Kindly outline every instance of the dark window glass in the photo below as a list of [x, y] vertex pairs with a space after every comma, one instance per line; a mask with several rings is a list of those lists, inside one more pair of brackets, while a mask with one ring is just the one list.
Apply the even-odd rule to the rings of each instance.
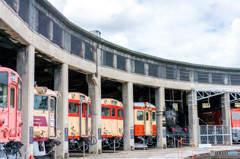
[[149, 119], [149, 112], [146, 112], [146, 121], [150, 120]]
[[240, 85], [240, 75], [231, 75], [231, 84], [234, 85]]
[[118, 117], [123, 117], [123, 110], [122, 109], [118, 109]]
[[24, 21], [28, 23], [29, 19], [29, 0], [19, 0], [19, 15]]
[[34, 98], [34, 110], [48, 110], [48, 97], [46, 96], [35, 95]]
[[18, 83], [18, 96], [17, 109], [20, 110], [21, 110], [22, 100], [22, 83], [19, 78]]
[[56, 98], [54, 97], [52, 97], [50, 101], [50, 111], [55, 111], [56, 103]]
[[213, 73], [212, 76], [212, 83], [215, 84], [223, 84], [223, 75], [221, 74]]
[[0, 84], [8, 85], [8, 72], [0, 72]]
[[44, 37], [49, 38], [49, 30], [50, 26], [49, 28], [50, 22], [50, 18], [45, 14], [39, 10], [38, 11], [38, 28], [37, 26], [38, 33], [42, 34]]
[[69, 103], [69, 113], [73, 113], [78, 114], [79, 113], [78, 108], [78, 103]]
[[180, 69], [180, 80], [183, 81], [190, 81], [190, 76], [189, 78], [190, 72], [189, 71], [184, 69]]
[[198, 72], [198, 82], [203, 83], [209, 83], [209, 73], [207, 72]]
[[126, 64], [126, 58], [122, 56], [118, 55], [117, 56], [117, 69], [123, 70], [126, 71], [126, 66], [125, 68]]
[[15, 98], [15, 88], [13, 87], [11, 87], [10, 92], [10, 107], [13, 108], [14, 108]]
[[115, 117], [115, 108], [112, 108], [112, 116]]
[[62, 30], [59, 25], [57, 25], [54, 21], [53, 24], [53, 40], [52, 41], [59, 46], [62, 47]]
[[76, 37], [72, 35], [71, 36], [71, 53], [72, 53], [78, 56], [82, 57], [82, 40], [81, 39]]
[[166, 78], [169, 79], [175, 79], [174, 76], [174, 71], [173, 67], [166, 67]]
[[85, 43], [85, 59], [92, 61], [94, 61], [94, 47], [88, 43]]
[[135, 73], [142, 74], [144, 74], [144, 62], [138, 61], [135, 60]]
[[149, 76], [151, 76], [158, 77], [158, 65], [152, 64], [148, 64], [149, 68]]
[[111, 67], [113, 67], [113, 56], [114, 58], [113, 53], [107, 51], [103, 51], [103, 65]]
[[104, 107], [102, 107], [102, 116], [110, 116], [110, 108]]
[[156, 119], [156, 112], [152, 112], [152, 120], [155, 121]]
[[143, 111], [137, 111], [137, 120], [143, 120]]

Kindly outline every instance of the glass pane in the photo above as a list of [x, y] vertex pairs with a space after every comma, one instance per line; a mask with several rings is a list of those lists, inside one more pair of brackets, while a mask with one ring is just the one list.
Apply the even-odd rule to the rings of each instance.
[[157, 112], [152, 112], [152, 120], [155, 121], [156, 119], [156, 115], [155, 117], [156, 113]]
[[78, 103], [69, 103], [69, 113], [78, 113]]
[[146, 112], [146, 119], [148, 122], [149, 118], [149, 114], [150, 113]]
[[8, 95], [8, 86], [3, 84], [0, 84], [0, 107], [7, 107]]
[[14, 99], [15, 95], [15, 90], [12, 86], [10, 92], [10, 107], [13, 108], [14, 108], [14, 104], [15, 100], [14, 102], [15, 97]]
[[104, 107], [102, 107], [102, 116], [110, 116], [110, 108]]
[[50, 101], [50, 111], [54, 111], [55, 110], [56, 102], [55, 98], [53, 96]]
[[118, 109], [118, 117], [123, 117], [123, 110], [122, 109]]
[[115, 117], [115, 108], [112, 108], [112, 116]]
[[143, 111], [137, 111], [137, 120], [143, 120]]
[[22, 95], [22, 83], [19, 79], [18, 84], [18, 96], [17, 109], [20, 110], [21, 110], [22, 100], [21, 101]]
[[46, 96], [35, 95], [34, 98], [34, 110], [47, 110], [48, 108], [48, 97]]

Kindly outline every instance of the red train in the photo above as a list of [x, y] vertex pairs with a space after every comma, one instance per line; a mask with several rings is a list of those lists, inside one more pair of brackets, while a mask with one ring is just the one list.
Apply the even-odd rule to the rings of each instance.
[[20, 76], [14, 71], [11, 69], [4, 67], [0, 67], [0, 121], [0, 158], [19, 158], [21, 155], [20, 151], [19, 151], [22, 146], [21, 139], [21, 128], [22, 124], [21, 115], [21, 102], [22, 88], [22, 84]]

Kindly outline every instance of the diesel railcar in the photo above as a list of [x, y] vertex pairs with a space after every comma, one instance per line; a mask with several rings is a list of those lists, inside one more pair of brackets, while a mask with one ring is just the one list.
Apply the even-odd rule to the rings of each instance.
[[21, 127], [23, 123], [22, 124], [21, 115], [21, 109], [22, 105], [21, 101], [22, 89], [22, 82], [20, 77], [17, 72], [16, 72], [11, 69], [4, 67], [0, 67], [0, 158], [20, 158], [21, 154], [19, 150], [23, 145], [21, 142]]
[[52, 157], [54, 156], [54, 152], [55, 146], [59, 145], [60, 143], [61, 142], [56, 139], [61, 135], [61, 133], [57, 128], [58, 123], [57, 121], [57, 117], [58, 99], [60, 95], [60, 93], [52, 91], [46, 87], [35, 87], [34, 92], [34, 115], [33, 113], [34, 118], [33, 139], [33, 155], [36, 157], [44, 156], [48, 156]]
[[114, 149], [114, 144], [115, 142], [115, 147], [116, 149], [120, 147], [123, 141], [123, 107], [122, 103], [114, 99], [106, 98], [101, 100], [101, 106], [102, 112], [101, 110], [102, 122], [102, 142], [103, 148], [107, 148]]

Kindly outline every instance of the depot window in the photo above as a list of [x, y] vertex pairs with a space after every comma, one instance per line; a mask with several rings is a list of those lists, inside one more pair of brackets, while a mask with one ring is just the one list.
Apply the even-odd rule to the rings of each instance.
[[69, 113], [73, 113], [77, 114], [78, 112], [78, 103], [69, 103]]
[[47, 110], [48, 108], [48, 97], [46, 96], [35, 95], [34, 98], [34, 110]]
[[102, 114], [101, 112], [102, 116], [110, 116], [110, 108], [104, 107], [102, 107]]
[[240, 113], [238, 112], [233, 112], [232, 114], [232, 118], [235, 119], [240, 119]]
[[122, 109], [118, 109], [118, 117], [123, 117], [123, 110]]
[[143, 111], [137, 111], [137, 120], [143, 120]]
[[152, 121], [155, 121], [156, 119], [156, 112], [152, 112]]

